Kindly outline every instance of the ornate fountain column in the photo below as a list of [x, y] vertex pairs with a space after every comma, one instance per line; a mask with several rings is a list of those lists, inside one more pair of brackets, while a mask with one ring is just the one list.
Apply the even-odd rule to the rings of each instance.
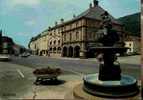
[[103, 60], [104, 64], [100, 64], [99, 76], [99, 80], [105, 81], [112, 80], [112, 81], [115, 80], [120, 80], [121, 78], [121, 74], [120, 76], [121, 72], [120, 66], [118, 66], [114, 65], [114, 62], [116, 58], [116, 56], [114, 52], [115, 51], [109, 50], [107, 50], [103, 52]]

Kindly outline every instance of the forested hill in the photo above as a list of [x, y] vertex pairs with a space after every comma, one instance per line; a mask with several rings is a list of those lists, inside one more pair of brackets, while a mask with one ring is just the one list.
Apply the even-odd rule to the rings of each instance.
[[118, 19], [118, 20], [124, 24], [125, 26], [125, 30], [129, 32], [131, 34], [129, 35], [136, 36], [140, 36], [140, 32], [141, 34], [140, 29], [140, 13], [136, 13], [134, 14], [125, 16]]

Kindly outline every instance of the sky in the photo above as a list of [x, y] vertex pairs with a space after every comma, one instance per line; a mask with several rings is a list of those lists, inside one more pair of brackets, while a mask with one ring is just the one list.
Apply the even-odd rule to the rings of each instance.
[[[60, 22], [60, 18], [64, 18], [66, 22], [66, 20], [70, 20], [73, 16], [73, 14], [77, 15], [88, 9], [89, 5], [90, 2], [91, 4], [93, 0], [0, 0], [0, 29], [4, 30], [3, 31], [3, 35], [7, 36], [12, 37], [15, 43], [22, 45], [26, 47], [27, 47], [28, 44], [31, 38], [31, 37], [35, 36], [49, 27], [54, 25], [56, 20], [57, 21]], [[122, 17], [128, 15], [135, 13], [140, 12], [140, 0], [98, 0], [101, 7], [106, 10], [113, 16], [116, 18]]]

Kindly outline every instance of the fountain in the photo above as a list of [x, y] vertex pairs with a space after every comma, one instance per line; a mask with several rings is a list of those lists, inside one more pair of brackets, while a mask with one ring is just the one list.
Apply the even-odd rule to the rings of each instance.
[[100, 61], [100, 65], [99, 74], [91, 74], [84, 76], [83, 80], [84, 82], [83, 86], [83, 90], [88, 93], [96, 96], [107, 97], [113, 97], [113, 98], [134, 96], [134, 95], [138, 94], [139, 90], [137, 84], [137, 80], [132, 77], [128, 75], [123, 75], [122, 76], [119, 61], [118, 63], [116, 54], [119, 53], [123, 52], [127, 50], [127, 48], [117, 45], [117, 43], [119, 40], [119, 36], [115, 30], [113, 30], [111, 22], [111, 20], [108, 15], [108, 12], [103, 12], [105, 13], [101, 15], [102, 17], [102, 22], [101, 29], [103, 32], [103, 34], [101, 36], [98, 41], [103, 45], [100, 47], [94, 47], [90, 49], [100, 54], [101, 55], [99, 61]]

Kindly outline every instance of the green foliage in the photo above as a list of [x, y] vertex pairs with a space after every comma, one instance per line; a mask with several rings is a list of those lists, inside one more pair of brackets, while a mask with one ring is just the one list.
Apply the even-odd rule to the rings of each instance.
[[118, 20], [123, 23], [124, 27], [125, 27], [125, 31], [129, 32], [131, 34], [129, 35], [136, 36], [140, 36], [140, 21], [141, 23], [140, 18], [140, 13], [134, 13], [136, 14], [128, 15], [124, 17], [119, 18]]

